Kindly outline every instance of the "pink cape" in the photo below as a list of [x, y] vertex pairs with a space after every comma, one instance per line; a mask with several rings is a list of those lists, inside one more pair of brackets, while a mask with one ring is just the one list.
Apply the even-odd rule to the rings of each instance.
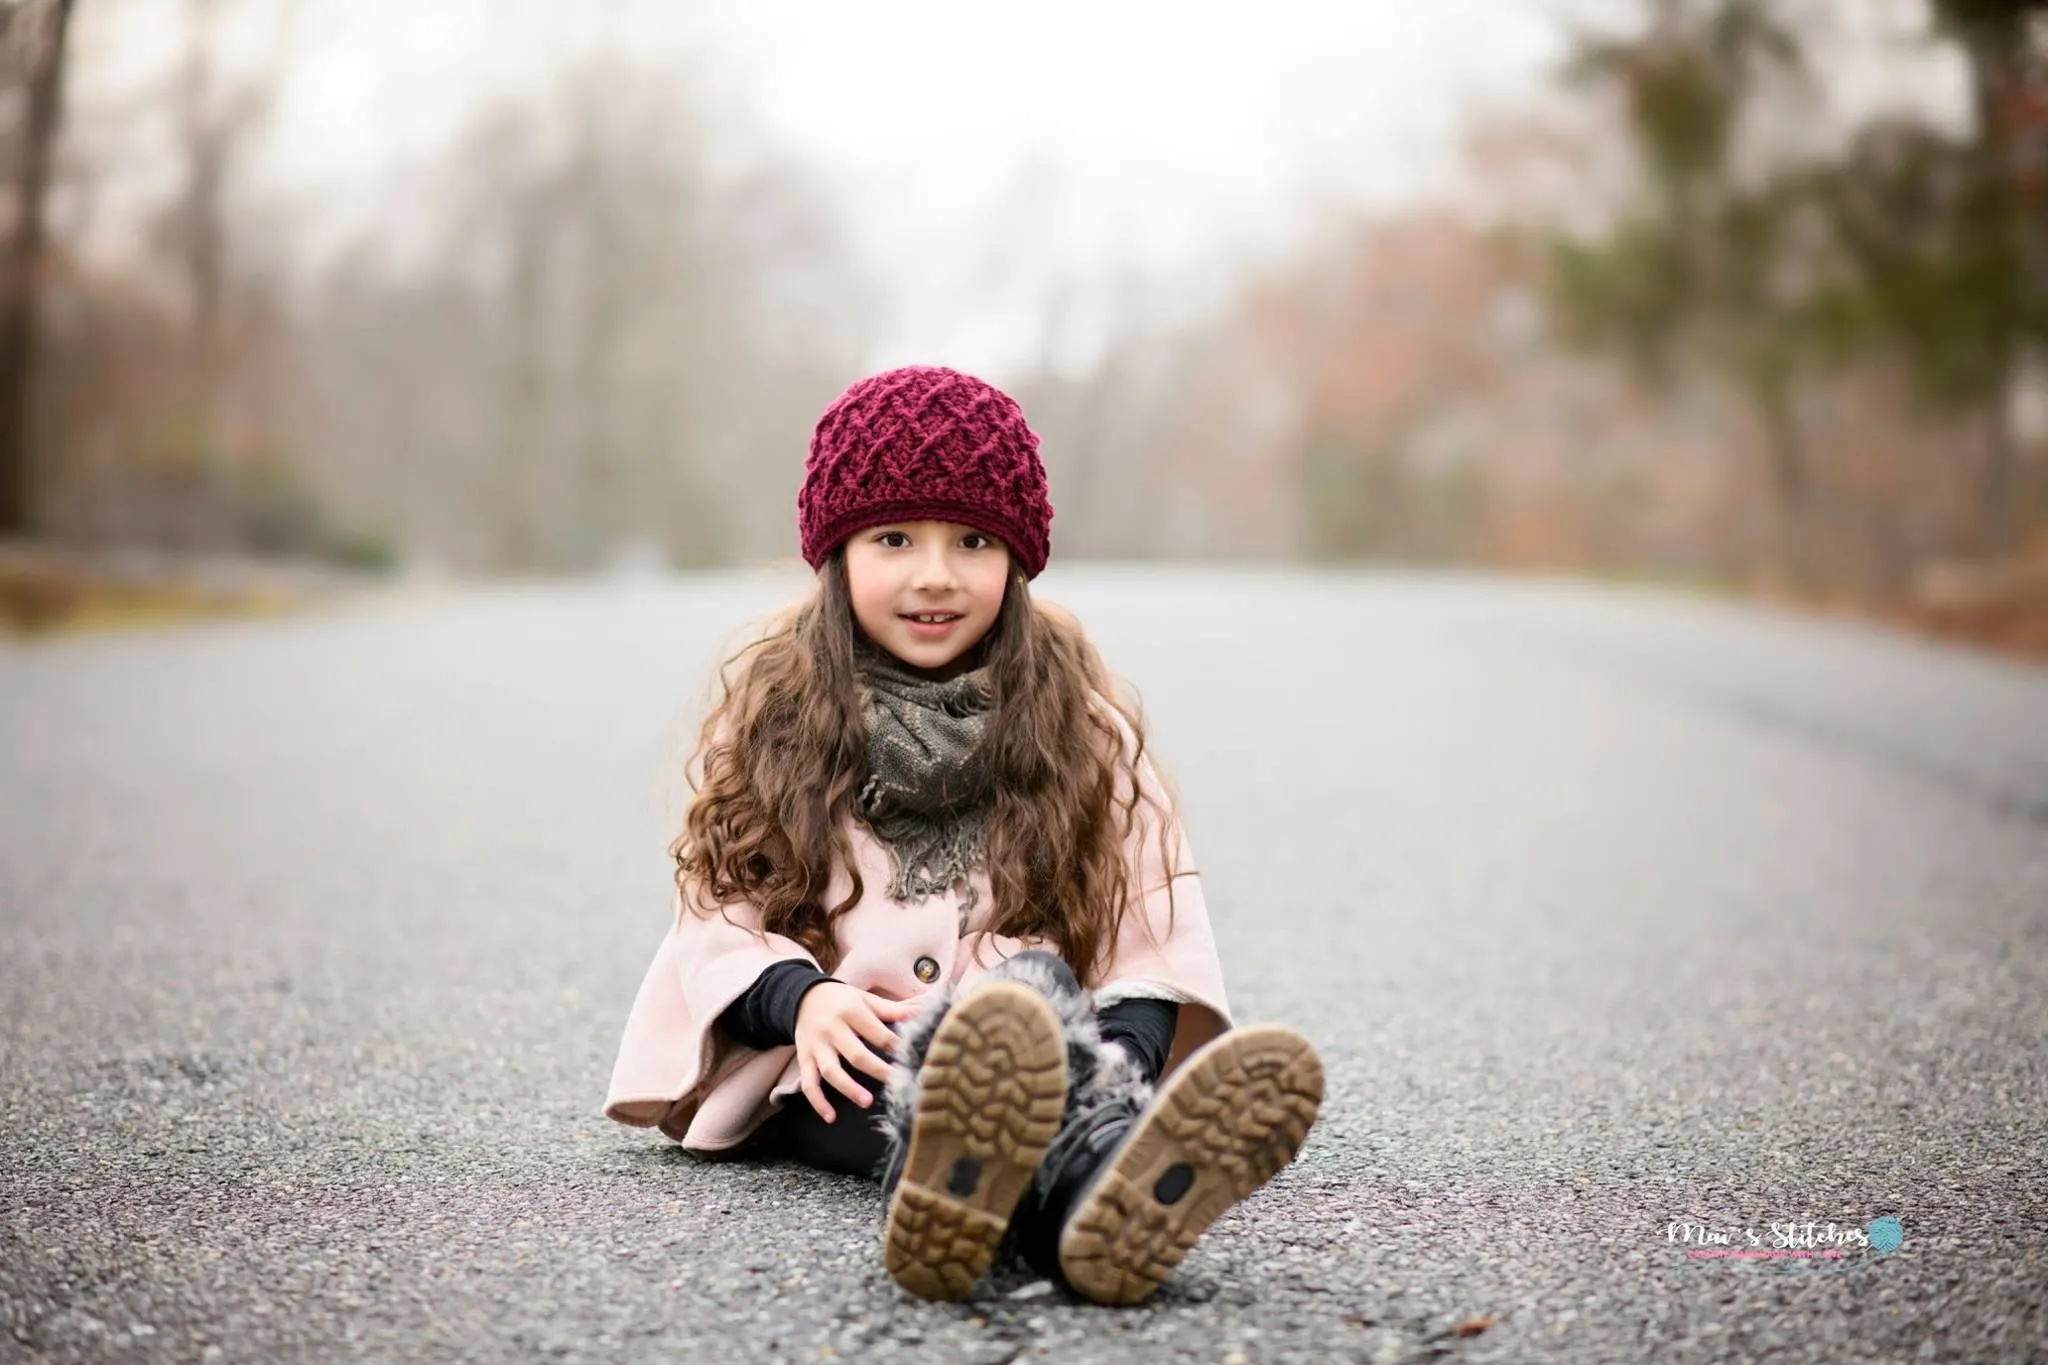
[[[630, 1010], [603, 1109], [606, 1116], [624, 1124], [656, 1127], [691, 1150], [716, 1151], [737, 1147], [799, 1087], [794, 1047], [747, 1050], [712, 1028], [715, 1020], [770, 965], [790, 958], [816, 963], [814, 956], [786, 936], [761, 934], [751, 905], [735, 903], [718, 916], [681, 912], [660, 943]], [[1177, 846], [1170, 896], [1152, 807], [1142, 805], [1126, 848], [1137, 874], [1138, 900], [1127, 917], [1095, 994], [1098, 1007], [1135, 995], [1174, 1000], [1182, 1006], [1167, 1069], [1230, 1026], [1229, 1008], [1201, 884], [1178, 817], [1169, 817], [1170, 838]], [[849, 819], [849, 835], [864, 881], [864, 896], [836, 925], [842, 956], [832, 975], [851, 985], [893, 999], [910, 999], [946, 981], [965, 985], [1014, 952], [1043, 945], [990, 935], [973, 924], [961, 935], [958, 888], [908, 903], [889, 900], [890, 855], [862, 823]], [[844, 868], [837, 868], [826, 893], [828, 905], [845, 896], [852, 883]], [[1156, 775], [1148, 762], [1140, 765], [1140, 783], [1165, 805]], [[976, 872], [980, 910], [991, 903], [985, 874]], [[1136, 741], [1119, 715], [1128, 753]]]

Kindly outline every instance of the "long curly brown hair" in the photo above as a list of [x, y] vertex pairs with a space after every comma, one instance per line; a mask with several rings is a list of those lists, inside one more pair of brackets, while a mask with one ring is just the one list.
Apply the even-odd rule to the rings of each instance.
[[[845, 823], [865, 767], [866, 731], [858, 700], [855, 643], [861, 635], [851, 606], [842, 546], [821, 565], [813, 593], [769, 619], [767, 631], [719, 665], [718, 697], [704, 720], [687, 772], [693, 796], [682, 831], [670, 846], [685, 913], [714, 914], [740, 900], [755, 908], [763, 931], [793, 938], [830, 971], [839, 959], [835, 923], [865, 892]], [[990, 666], [994, 705], [985, 732], [994, 790], [985, 851], [990, 890], [988, 925], [994, 934], [1049, 939], [1082, 980], [1093, 985], [1125, 919], [1141, 895], [1127, 849], [1144, 807], [1150, 807], [1171, 908], [1176, 844], [1169, 808], [1178, 803], [1170, 780], [1146, 756], [1142, 707], [1125, 698], [1077, 621], [1061, 608], [1031, 600], [1025, 580], [1012, 573], [999, 614], [968, 664]], [[829, 907], [823, 903], [835, 857], [852, 878], [847, 898]], [[1128, 743], [1096, 698], [1116, 709], [1135, 741]]]

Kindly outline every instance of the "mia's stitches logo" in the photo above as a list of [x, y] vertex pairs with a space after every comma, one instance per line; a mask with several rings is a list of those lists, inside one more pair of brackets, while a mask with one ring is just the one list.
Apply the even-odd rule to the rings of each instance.
[[1867, 1267], [1899, 1249], [1905, 1239], [1900, 1219], [1886, 1214], [1861, 1227], [1815, 1222], [1771, 1222], [1761, 1226], [1713, 1227], [1687, 1222], [1673, 1222], [1666, 1227], [1666, 1243], [1679, 1248], [1688, 1264], [1735, 1264], [1741, 1268], [1766, 1273], [1795, 1274], [1832, 1273]]

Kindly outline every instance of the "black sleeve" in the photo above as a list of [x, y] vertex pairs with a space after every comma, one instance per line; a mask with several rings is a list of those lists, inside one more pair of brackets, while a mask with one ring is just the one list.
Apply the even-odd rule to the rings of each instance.
[[793, 1044], [799, 1004], [806, 990], [820, 982], [834, 979], [808, 962], [794, 959], [775, 963], [763, 971], [746, 991], [721, 1013], [717, 1022], [731, 1039], [745, 1047], [761, 1050]]
[[1173, 1001], [1145, 998], [1129, 998], [1117, 1002], [1099, 1011], [1097, 1017], [1098, 1028], [1105, 1041], [1115, 1041], [1124, 1046], [1138, 1062], [1148, 1081], [1157, 1079], [1171, 1046], [1177, 1023], [1179, 1005]]

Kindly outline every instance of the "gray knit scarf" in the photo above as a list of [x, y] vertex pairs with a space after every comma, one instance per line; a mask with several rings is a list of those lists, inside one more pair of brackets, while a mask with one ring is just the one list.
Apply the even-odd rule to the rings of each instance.
[[[887, 893], [898, 902], [943, 891], [981, 865], [992, 793], [987, 756], [981, 745], [993, 701], [991, 669], [985, 665], [941, 682], [918, 676], [877, 646], [862, 640], [856, 648], [862, 712], [868, 731], [865, 774], [853, 800], [856, 813], [890, 849], [895, 870]], [[979, 897], [970, 879], [961, 909], [962, 926]]]

